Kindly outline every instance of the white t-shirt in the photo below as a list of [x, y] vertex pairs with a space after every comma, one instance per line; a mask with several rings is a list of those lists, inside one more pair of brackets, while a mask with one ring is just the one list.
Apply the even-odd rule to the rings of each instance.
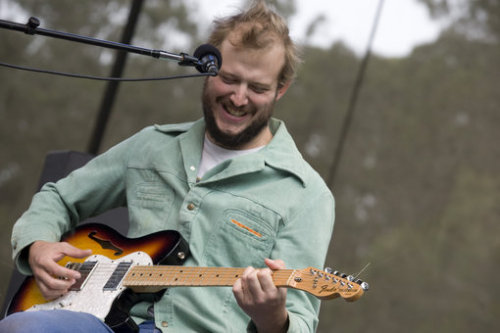
[[208, 139], [207, 135], [205, 135], [203, 150], [200, 165], [199, 165], [197, 177], [201, 178], [206, 172], [220, 163], [226, 160], [239, 156], [258, 151], [265, 146], [262, 146], [245, 150], [232, 150], [223, 148], [213, 143]]

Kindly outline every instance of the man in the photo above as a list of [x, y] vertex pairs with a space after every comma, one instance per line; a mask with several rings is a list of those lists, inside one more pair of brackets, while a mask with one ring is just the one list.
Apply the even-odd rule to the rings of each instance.
[[[89, 251], [58, 242], [63, 233], [76, 225], [78, 221], [117, 206], [128, 206], [130, 220], [129, 237], [136, 237], [166, 229], [177, 229], [189, 244], [191, 254], [185, 266], [210, 266], [247, 267], [232, 289], [220, 287], [194, 288], [182, 287], [169, 289], [161, 299], [153, 304], [144, 302], [138, 304], [130, 311], [138, 323], [153, 324], [165, 332], [207, 331], [218, 332], [239, 332], [247, 330], [262, 332], [311, 332], [316, 330], [320, 301], [305, 292], [275, 287], [271, 277], [272, 269], [291, 268], [319, 267], [323, 265], [333, 228], [334, 202], [331, 193], [319, 176], [301, 157], [283, 123], [271, 117], [276, 102], [282, 98], [291, 84], [298, 60], [295, 47], [288, 35], [288, 29], [282, 18], [267, 8], [263, 1], [257, 1], [245, 12], [217, 21], [209, 42], [221, 50], [223, 63], [218, 76], [206, 78], [202, 99], [204, 119], [188, 124], [166, 125], [147, 128], [98, 157], [56, 184], [46, 184], [34, 198], [31, 207], [16, 223], [12, 238], [14, 257], [20, 270], [25, 273], [33, 273], [45, 298], [52, 299], [64, 294], [79, 276], [78, 272], [59, 266], [56, 262], [65, 256], [81, 258], [90, 255]], [[51, 332], [74, 331], [82, 326], [85, 331], [106, 332], [110, 329], [89, 314], [53, 310], [47, 313], [39, 311], [14, 314], [0, 324], [11, 329], [22, 322], [28, 327], [45, 327]]]

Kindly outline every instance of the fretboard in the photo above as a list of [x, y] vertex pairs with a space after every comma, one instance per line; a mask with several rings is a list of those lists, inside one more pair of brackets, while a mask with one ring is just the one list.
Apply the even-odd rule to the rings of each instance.
[[[123, 285], [137, 292], [152, 292], [166, 288], [180, 286], [188, 286], [192, 287], [201, 286], [232, 286], [242, 275], [245, 269], [241, 268], [209, 267], [162, 266], [134, 266], [129, 271], [123, 281]], [[295, 270], [289, 269], [277, 270], [273, 272], [273, 281], [277, 287], [291, 286], [295, 285], [293, 280]]]

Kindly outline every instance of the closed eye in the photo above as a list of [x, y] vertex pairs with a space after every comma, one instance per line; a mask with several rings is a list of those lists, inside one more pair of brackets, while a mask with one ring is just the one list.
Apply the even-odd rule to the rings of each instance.
[[250, 85], [250, 89], [256, 93], [258, 94], [262, 94], [268, 92], [270, 89], [266, 86], [254, 85]]
[[[263, 94], [271, 90], [270, 86], [266, 84], [255, 82], [249, 82], [248, 87], [251, 90], [257, 94]], [[240, 78], [236, 76], [226, 73], [219, 73], [219, 76], [224, 83], [230, 85], [239, 84], [242, 82]]]
[[219, 75], [224, 83], [229, 84], [235, 84], [239, 82], [239, 79], [233, 76], [225, 75], [223, 75], [219, 74]]

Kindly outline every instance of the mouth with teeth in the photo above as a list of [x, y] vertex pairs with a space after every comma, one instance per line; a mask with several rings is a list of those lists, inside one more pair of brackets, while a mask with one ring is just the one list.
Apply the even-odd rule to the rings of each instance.
[[224, 95], [212, 97], [205, 85], [203, 93], [203, 110], [207, 132], [214, 142], [220, 146], [232, 149], [242, 149], [262, 134], [271, 116], [273, 104], [259, 107], [250, 102], [244, 105], [238, 106], [234, 105], [229, 96]]
[[230, 107], [226, 107], [224, 108], [226, 112], [233, 116], [240, 117], [242, 117], [246, 115], [247, 114], [244, 110], [232, 108]]
[[245, 116], [251, 114], [250, 109], [249, 111], [247, 107], [243, 107], [241, 108], [235, 107], [229, 103], [223, 103], [222, 106], [223, 108], [229, 115], [240, 118]]

